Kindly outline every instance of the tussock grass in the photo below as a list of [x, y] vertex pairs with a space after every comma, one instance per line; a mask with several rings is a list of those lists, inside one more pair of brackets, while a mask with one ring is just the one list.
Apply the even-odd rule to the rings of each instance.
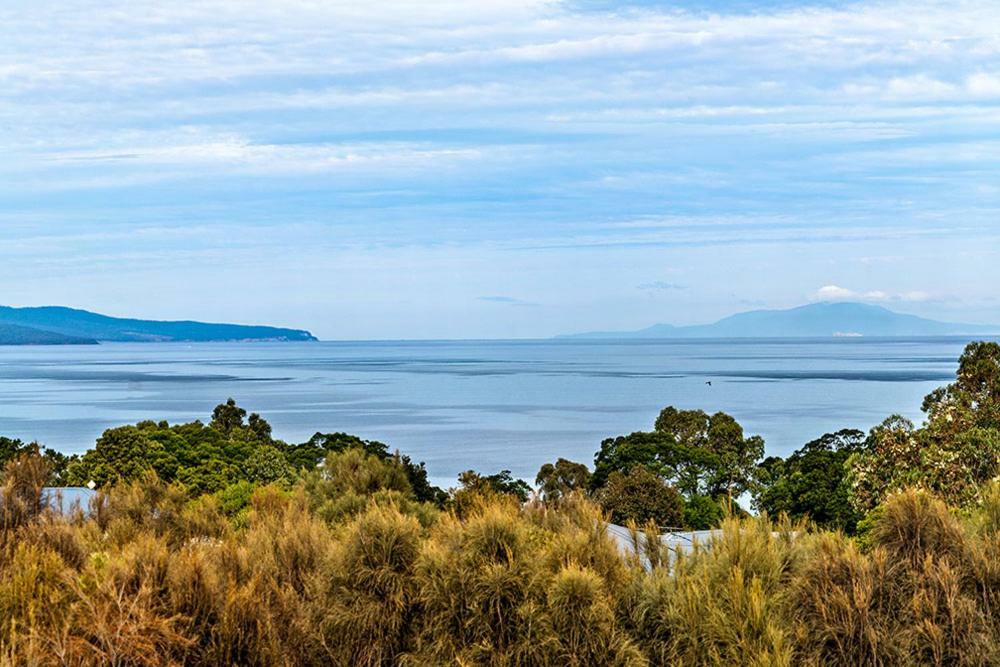
[[870, 520], [863, 542], [765, 517], [729, 517], [714, 540], [678, 558], [662, 549], [649, 527], [633, 528], [648, 564], [624, 556], [604, 531], [606, 516], [585, 498], [570, 493], [556, 505], [518, 504], [500, 496], [467, 494], [456, 512], [433, 510], [407, 496], [405, 478], [357, 453], [339, 453], [326, 470], [292, 488], [257, 488], [247, 509], [227, 514], [212, 497], [190, 500], [180, 488], [149, 479], [102, 494], [87, 515], [53, 516], [39, 502], [44, 469], [28, 458], [8, 467], [0, 483], [0, 665], [571, 665], [1000, 665], [1000, 486], [984, 490], [981, 510], [959, 517], [928, 493], [909, 491], [892, 496]]

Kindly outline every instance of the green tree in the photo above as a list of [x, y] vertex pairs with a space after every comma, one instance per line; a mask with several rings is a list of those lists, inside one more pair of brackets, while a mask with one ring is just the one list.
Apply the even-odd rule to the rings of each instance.
[[40, 455], [44, 460], [50, 472], [49, 475], [48, 486], [64, 486], [66, 482], [66, 475], [68, 467], [76, 459], [49, 448], [43, 447], [36, 442], [26, 443], [20, 440], [0, 436], [0, 470], [9, 461], [24, 454], [33, 454]]
[[661, 527], [680, 527], [684, 520], [684, 502], [678, 491], [644, 466], [638, 465], [627, 473], [616, 471], [610, 475], [606, 486], [602, 488], [598, 496], [600, 504], [611, 516], [613, 522], [622, 524], [631, 520], [641, 525], [651, 520]]
[[227, 436], [231, 435], [235, 429], [240, 429], [244, 427], [244, 420], [247, 415], [247, 411], [239, 406], [233, 398], [229, 398], [226, 403], [218, 405], [213, 411], [212, 420], [210, 426]]
[[155, 471], [170, 458], [160, 444], [148, 438], [145, 432], [137, 426], [125, 426], [106, 430], [97, 441], [94, 448], [88, 451], [74, 464], [70, 466], [68, 473], [70, 483], [76, 485], [85, 485], [92, 481], [98, 486], [137, 480], [151, 470]]
[[586, 465], [559, 458], [554, 464], [546, 463], [540, 468], [535, 481], [543, 498], [547, 501], [557, 501], [575, 491], [587, 491], [591, 475]]
[[272, 442], [272, 426], [257, 413], [251, 413], [248, 418], [247, 429], [252, 437], [258, 441], [268, 443]]
[[722, 504], [718, 500], [705, 495], [696, 494], [686, 498], [684, 502], [683, 526], [691, 530], [704, 530], [716, 528], [720, 525], [725, 515]]
[[294, 479], [295, 471], [289, 464], [282, 453], [276, 447], [265, 445], [256, 448], [244, 463], [242, 476], [248, 481], [261, 484], [277, 483], [290, 484]]
[[472, 470], [468, 470], [460, 474], [458, 478], [460, 487], [454, 492], [453, 497], [462, 494], [485, 495], [509, 495], [521, 502], [527, 501], [532, 490], [529, 484], [522, 479], [514, 478], [509, 470], [503, 470], [498, 473], [488, 475], [484, 475]]
[[591, 490], [595, 491], [605, 486], [611, 474], [615, 472], [628, 472], [638, 464], [661, 474], [669, 474], [668, 469], [674, 458], [672, 455], [677, 443], [668, 435], [657, 432], [636, 432], [628, 435], [609, 438], [602, 441], [600, 450], [596, 453], [594, 471], [590, 481]]
[[928, 429], [933, 437], [944, 438], [974, 428], [1000, 429], [1000, 344], [993, 342], [975, 342], [968, 344], [960, 358], [955, 382], [935, 390], [925, 398], [922, 406], [928, 417]]
[[664, 409], [657, 418], [654, 432], [639, 432], [604, 440], [600, 450], [595, 456], [595, 468], [590, 486], [593, 491], [605, 485], [612, 471], [627, 472], [637, 465], [643, 466], [671, 483], [687, 496], [699, 494], [738, 496], [750, 487], [757, 464], [763, 454], [764, 442], [759, 436], [744, 438], [743, 429], [735, 419], [722, 411], [711, 416], [700, 410], [682, 411], [671, 406]]
[[309, 440], [302, 444], [290, 446], [287, 452], [288, 459], [295, 467], [309, 469], [313, 468], [327, 457], [331, 453], [343, 452], [349, 449], [359, 449], [370, 455], [383, 459], [390, 457], [388, 446], [381, 442], [363, 439], [357, 436], [341, 432], [331, 433], [323, 433], [317, 432]]
[[787, 458], [769, 457], [759, 465], [754, 493], [754, 503], [756, 508], [774, 516], [784, 512], [794, 519], [808, 517], [819, 525], [828, 528], [840, 528], [852, 534], [861, 515], [851, 506], [846, 480], [846, 462], [851, 455], [862, 450], [866, 437], [861, 430], [845, 429], [834, 433], [826, 434], [808, 443]]
[[709, 491], [711, 495], [716, 495], [724, 492], [730, 500], [742, 494], [750, 488], [756, 466], [763, 456], [764, 450], [764, 441], [759, 435], [745, 438], [742, 426], [732, 416], [719, 411], [709, 419], [708, 441], [706, 447], [716, 458], [715, 466], [709, 473]]
[[963, 507], [980, 503], [982, 484], [1000, 474], [1000, 345], [993, 342], [974, 342], [967, 345], [960, 358], [955, 381], [930, 393], [925, 399], [922, 406], [928, 417], [925, 427], [919, 429], [903, 417], [893, 416], [872, 430], [863, 450], [850, 458], [847, 465], [851, 502], [858, 511], [867, 512], [885, 500], [888, 494], [910, 487], [929, 490], [954, 506]]
[[917, 429], [907, 420], [895, 415], [872, 430], [863, 451], [850, 457], [847, 464], [849, 491], [852, 504], [859, 512], [868, 512], [884, 501], [888, 495], [910, 487], [931, 491], [952, 506], [963, 507], [978, 504], [983, 485], [1000, 473], [1000, 430], [976, 427], [944, 438], [928, 429]]
[[378, 441], [368, 440], [347, 433], [323, 433], [317, 432], [307, 441], [298, 445], [286, 446], [285, 455], [294, 468], [300, 470], [312, 470], [331, 453], [338, 453], [353, 449], [358, 449], [383, 461], [395, 459], [405, 470], [416, 499], [421, 502], [430, 502], [442, 506], [447, 498], [447, 493], [429, 482], [424, 462], [414, 463], [410, 457], [399, 453], [390, 454], [388, 445]]

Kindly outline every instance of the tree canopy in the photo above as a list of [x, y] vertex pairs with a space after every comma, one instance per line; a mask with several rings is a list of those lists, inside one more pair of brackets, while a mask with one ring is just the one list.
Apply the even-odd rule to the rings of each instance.
[[609, 477], [608, 482], [600, 491], [597, 497], [603, 509], [610, 514], [612, 521], [621, 524], [631, 521], [641, 525], [651, 521], [661, 528], [674, 528], [682, 526], [684, 519], [684, 503], [679, 492], [647, 468], [637, 464], [627, 474], [616, 470]]
[[557, 501], [569, 494], [578, 491], [586, 491], [589, 485], [591, 474], [586, 465], [559, 458], [554, 464], [546, 463], [540, 469], [535, 481], [544, 500]]
[[218, 492], [239, 482], [291, 484], [302, 472], [315, 469], [330, 454], [357, 449], [382, 461], [396, 460], [407, 476], [411, 490], [419, 501], [442, 503], [445, 492], [429, 484], [424, 464], [414, 464], [409, 457], [390, 453], [387, 445], [344, 433], [317, 433], [302, 444], [289, 444], [273, 437], [271, 425], [261, 416], [247, 411], [231, 399], [215, 408], [208, 426], [199, 421], [174, 425], [164, 422], [147, 421], [106, 430], [91, 449], [64, 467], [69, 484], [85, 485], [92, 481], [99, 487], [138, 480], [152, 470], [165, 483], [181, 482], [192, 496]]
[[852, 532], [861, 516], [851, 504], [845, 476], [845, 463], [851, 455], [862, 450], [867, 436], [861, 431], [850, 428], [821, 436], [808, 443], [787, 458], [769, 457], [759, 465], [754, 496], [755, 506], [773, 516], [786, 513], [794, 519], [808, 518], [825, 527], [838, 528]]

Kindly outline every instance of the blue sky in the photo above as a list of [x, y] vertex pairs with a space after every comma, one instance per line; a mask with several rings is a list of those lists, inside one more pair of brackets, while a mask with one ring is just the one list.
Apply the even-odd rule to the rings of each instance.
[[799, 3], [784, 0], [660, 2], [493, 0], [442, 2], [235, 1], [0, 0], [0, 304], [66, 304], [120, 315], [258, 322], [308, 327], [324, 338], [474, 337], [544, 336], [572, 331], [703, 322], [749, 308], [790, 306], [821, 299], [858, 299], [941, 319], [1000, 323], [1000, 2]]

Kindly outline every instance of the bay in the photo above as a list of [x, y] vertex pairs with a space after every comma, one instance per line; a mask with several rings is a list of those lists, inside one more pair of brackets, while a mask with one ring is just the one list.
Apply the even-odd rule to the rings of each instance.
[[277, 437], [296, 443], [317, 432], [343, 431], [382, 441], [427, 464], [432, 482], [453, 486], [458, 473], [469, 468], [491, 473], [504, 468], [531, 481], [542, 463], [564, 457], [590, 464], [602, 438], [650, 428], [659, 410], [666, 405], [731, 413], [752, 433], [765, 437], [768, 454], [785, 455], [821, 434], [846, 427], [867, 429], [895, 412], [919, 421], [922, 396], [952, 379], [966, 338], [889, 339], [645, 340], [386, 341], [302, 343], [116, 344], [83, 347], [0, 347], [0, 435], [38, 441], [67, 453], [87, 450], [105, 428], [147, 419], [176, 421], [207, 420], [214, 406], [229, 397], [272, 422]]

